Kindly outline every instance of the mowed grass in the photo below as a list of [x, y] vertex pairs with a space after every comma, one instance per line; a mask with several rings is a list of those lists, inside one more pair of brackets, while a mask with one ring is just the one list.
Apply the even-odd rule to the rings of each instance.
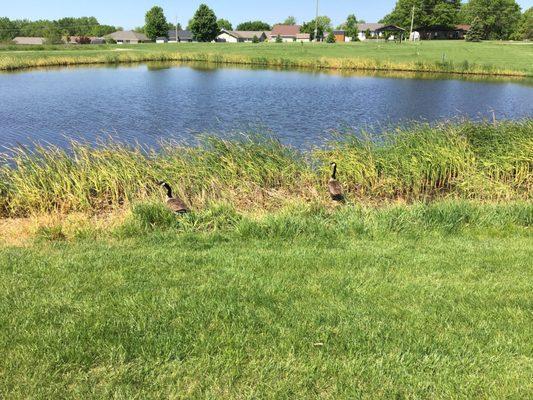
[[255, 218], [240, 216], [226, 206], [180, 218], [169, 215], [161, 205], [137, 205], [124, 224], [107, 233], [86, 233], [72, 239], [42, 229], [38, 241], [25, 247], [0, 247], [0, 395], [4, 398], [203, 398], [449, 399], [524, 399], [533, 397], [532, 327], [533, 249], [531, 230], [533, 215], [530, 203], [503, 204], [451, 203], [377, 208], [344, 207], [333, 211], [306, 205]]
[[448, 72], [474, 74], [533, 76], [533, 43], [495, 42], [469, 43], [462, 41], [424, 41], [417, 44], [407, 43], [399, 44], [373, 41], [343, 44], [290, 43], [282, 44], [271, 43], [251, 44], [196, 43], [86, 46], [39, 46], [35, 47], [7, 46], [0, 48], [0, 70], [5, 70], [41, 66], [152, 61], [199, 61], [267, 66], [321, 68], [348, 70], [383, 70], [437, 72]]

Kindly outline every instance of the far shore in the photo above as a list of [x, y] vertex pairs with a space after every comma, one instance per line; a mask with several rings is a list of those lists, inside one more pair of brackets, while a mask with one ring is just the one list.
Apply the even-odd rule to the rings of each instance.
[[466, 43], [461, 41], [434, 41], [415, 44], [409, 43], [399, 44], [391, 43], [313, 44], [294, 43], [286, 44], [265, 43], [261, 44], [219, 44], [203, 43], [181, 44], [159, 44], [83, 46], [32, 46], [25, 48], [18, 46], [8, 46], [0, 47], [0, 70], [9, 71], [39, 67], [128, 63], [158, 61], [185, 62], [202, 62], [216, 64], [295, 68], [307, 68], [321, 70], [422, 72], [480, 76], [501, 76], [532, 77], [533, 73], [530, 61], [533, 54], [533, 46], [507, 46], [505, 42]]

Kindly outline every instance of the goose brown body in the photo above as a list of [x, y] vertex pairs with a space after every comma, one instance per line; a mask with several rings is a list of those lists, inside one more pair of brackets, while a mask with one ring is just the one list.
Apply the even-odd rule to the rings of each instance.
[[336, 163], [331, 163], [331, 165], [333, 169], [331, 177], [328, 183], [328, 187], [330, 195], [332, 199], [332, 200], [340, 202], [344, 201], [344, 197], [343, 190], [341, 183], [337, 180], [336, 176], [337, 172], [337, 167]]
[[167, 197], [166, 204], [169, 209], [174, 212], [178, 214], [183, 214], [189, 212], [190, 210], [182, 199], [174, 195], [173, 194], [172, 189], [168, 183], [163, 182], [159, 183], [166, 189], [167, 193]]

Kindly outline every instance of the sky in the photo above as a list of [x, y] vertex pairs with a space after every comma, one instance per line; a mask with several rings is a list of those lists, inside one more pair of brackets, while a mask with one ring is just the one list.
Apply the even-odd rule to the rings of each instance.
[[[162, 6], [169, 21], [174, 21], [176, 16], [184, 27], [202, 2], [213, 8], [219, 18], [225, 18], [230, 20], [234, 26], [241, 22], [251, 20], [262, 20], [271, 24], [283, 21], [289, 15], [295, 16], [298, 23], [304, 22], [313, 19], [315, 14], [316, 0], [81, 0], [77, 1], [57, 0], [26, 0], [22, 1], [0, 0], [0, 17], [4, 16], [13, 19], [57, 19], [67, 16], [71, 17], [94, 16], [103, 24], [118, 26], [128, 29], [143, 25], [145, 12], [154, 5]], [[376, 22], [393, 9], [396, 0], [374, 0], [370, 1], [338, 0], [320, 0], [320, 14], [329, 16], [335, 25], [342, 23], [349, 14], [354, 13], [358, 19], [362, 19], [368, 22]], [[523, 10], [533, 6], [533, 0], [517, 0]]]

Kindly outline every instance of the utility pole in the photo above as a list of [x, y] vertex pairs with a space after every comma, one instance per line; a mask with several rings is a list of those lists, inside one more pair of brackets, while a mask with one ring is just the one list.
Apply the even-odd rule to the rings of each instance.
[[318, 25], [319, 7], [319, 0], [317, 0], [316, 3], [316, 11], [315, 28], [315, 41], [318, 42]]
[[175, 21], [175, 27], [176, 39], [176, 43], [178, 43], [178, 18], [176, 14]]
[[412, 14], [411, 23], [409, 39], [411, 42], [412, 38], [414, 23], [414, 19], [415, 7], [413, 4], [412, 10]]

